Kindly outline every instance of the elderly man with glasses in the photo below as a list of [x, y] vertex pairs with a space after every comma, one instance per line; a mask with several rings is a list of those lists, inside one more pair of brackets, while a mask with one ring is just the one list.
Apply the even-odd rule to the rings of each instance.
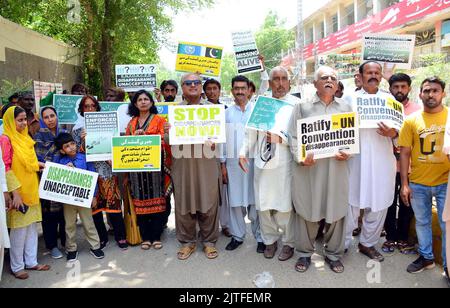
[[352, 107], [343, 100], [335, 96], [338, 87], [337, 74], [332, 68], [324, 66], [316, 71], [314, 85], [317, 90], [316, 94], [294, 108], [289, 130], [291, 150], [296, 163], [293, 169], [292, 192], [292, 197], [297, 216], [296, 223], [298, 228], [297, 241], [300, 257], [296, 264], [295, 269], [300, 272], [306, 272], [311, 264], [311, 257], [315, 250], [315, 243], [321, 220], [325, 219], [327, 226], [324, 238], [324, 245], [325, 260], [333, 272], [340, 273], [344, 272], [344, 267], [340, 260], [344, 255], [346, 232], [346, 218], [348, 207], [349, 172], [347, 162], [350, 156], [343, 152], [339, 152], [335, 157], [318, 160], [314, 160], [314, 154], [309, 155], [305, 161], [301, 162], [298, 150], [297, 122], [299, 120], [317, 116], [352, 112]]
[[[199, 236], [203, 246], [203, 251], [208, 259], [218, 258], [218, 253], [215, 247], [219, 234], [219, 222], [220, 188], [222, 181], [219, 157], [219, 147], [210, 142], [203, 145], [190, 145], [172, 146], [173, 163], [172, 170], [172, 175], [174, 186], [176, 228], [177, 238], [182, 245], [178, 253], [178, 260], [186, 260], [195, 252], [197, 243], [197, 224], [199, 228]], [[202, 82], [197, 74], [186, 74], [181, 81], [184, 100], [180, 105], [205, 105], [209, 103], [201, 99], [202, 89]], [[165, 125], [165, 140], [169, 141], [168, 134], [170, 124]]]

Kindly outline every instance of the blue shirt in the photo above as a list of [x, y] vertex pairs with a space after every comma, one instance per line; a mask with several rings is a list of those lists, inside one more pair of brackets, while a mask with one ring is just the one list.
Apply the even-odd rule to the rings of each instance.
[[[96, 172], [94, 164], [86, 161], [86, 155], [81, 153], [77, 153], [77, 155], [73, 158], [72, 158], [67, 155], [60, 156], [54, 158], [58, 160], [54, 162], [63, 165], [67, 165], [71, 162], [75, 168], [81, 169], [93, 172]], [[94, 196], [97, 196], [98, 189], [96, 187]]]

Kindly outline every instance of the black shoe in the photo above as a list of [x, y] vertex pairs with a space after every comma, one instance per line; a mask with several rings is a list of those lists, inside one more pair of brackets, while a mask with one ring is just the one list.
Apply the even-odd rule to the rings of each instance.
[[101, 242], [100, 245], [100, 249], [102, 250], [106, 247], [109, 242], [110, 241], [104, 241], [106, 242]]
[[445, 278], [448, 286], [450, 289], [450, 279], [449, 275], [448, 268], [444, 268], [445, 274], [446, 275]]
[[78, 256], [78, 252], [76, 251], [74, 252], [67, 252], [67, 262], [75, 262], [77, 260]]
[[129, 246], [126, 240], [122, 240], [118, 242], [117, 243], [118, 247], [123, 250], [127, 250], [129, 247]]
[[90, 250], [91, 255], [92, 255], [97, 259], [103, 259], [105, 257], [104, 252], [100, 249], [95, 250], [91, 249]]
[[226, 247], [225, 249], [228, 251], [232, 251], [236, 249], [241, 245], [244, 243], [242, 242], [240, 242], [236, 240], [233, 237], [230, 242]]
[[262, 254], [263, 254], [266, 248], [266, 245], [263, 243], [262, 242], [258, 242], [257, 247], [257, 253]]
[[408, 272], [412, 274], [414, 274], [422, 272], [425, 270], [433, 269], [435, 267], [435, 263], [434, 260], [428, 260], [423, 257], [424, 256], [420, 256], [418, 259], [408, 266], [407, 271]]

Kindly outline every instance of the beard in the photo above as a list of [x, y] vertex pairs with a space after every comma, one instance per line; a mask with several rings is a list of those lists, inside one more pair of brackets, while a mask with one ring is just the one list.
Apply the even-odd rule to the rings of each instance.
[[398, 94], [394, 96], [397, 101], [403, 103], [408, 101], [409, 99], [408, 95], [405, 95], [401, 93], [398, 93]]
[[165, 97], [165, 102], [175, 102], [176, 97], [174, 96], [168, 95], [170, 96]]

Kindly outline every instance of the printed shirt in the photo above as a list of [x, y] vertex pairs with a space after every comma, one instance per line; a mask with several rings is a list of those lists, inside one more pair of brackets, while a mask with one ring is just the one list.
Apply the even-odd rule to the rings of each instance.
[[448, 182], [450, 164], [448, 158], [442, 151], [444, 143], [444, 136], [448, 115], [448, 108], [445, 106], [443, 111], [436, 114], [432, 114], [424, 112], [417, 113], [407, 118], [400, 133], [399, 146], [403, 147], [412, 148], [411, 159], [411, 170], [410, 181], [417, 184], [428, 186], [437, 186]]

